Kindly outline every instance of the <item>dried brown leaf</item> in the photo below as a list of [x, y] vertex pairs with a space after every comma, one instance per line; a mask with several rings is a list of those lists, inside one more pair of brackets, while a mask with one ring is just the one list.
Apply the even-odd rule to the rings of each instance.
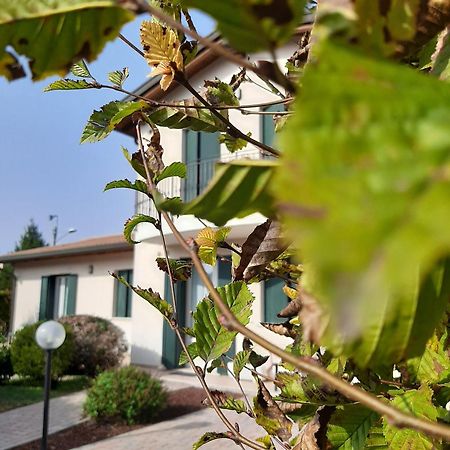
[[261, 325], [273, 332], [280, 335], [288, 337], [295, 338], [297, 335], [297, 331], [296, 333], [293, 329], [293, 325], [288, 322], [282, 323], [283, 324], [272, 323], [262, 322]]
[[319, 343], [322, 334], [326, 325], [326, 318], [323, 309], [317, 300], [311, 295], [303, 290], [300, 290], [299, 297], [302, 307], [299, 316], [302, 327], [304, 340], [312, 342]]
[[255, 419], [256, 423], [263, 427], [269, 434], [278, 436], [281, 440], [286, 441], [291, 437], [292, 422], [286, 417], [278, 405], [273, 399], [270, 393], [265, 386], [262, 381], [258, 379], [258, 391], [257, 395], [254, 399], [254, 412], [256, 417]]
[[234, 272], [234, 280], [249, 280], [262, 271], [268, 264], [279, 256], [285, 250], [286, 245], [281, 243], [280, 238], [280, 224], [269, 219], [254, 229], [245, 242], [242, 247], [241, 259], [239, 265]]
[[280, 311], [277, 315], [278, 317], [283, 318], [289, 318], [297, 316], [301, 310], [302, 306], [302, 302], [298, 296], [297, 297], [289, 302], [287, 306]]

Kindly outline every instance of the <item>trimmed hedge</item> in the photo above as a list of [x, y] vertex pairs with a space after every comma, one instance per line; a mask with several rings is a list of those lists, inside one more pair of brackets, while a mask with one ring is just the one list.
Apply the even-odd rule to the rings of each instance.
[[104, 371], [119, 367], [123, 360], [127, 347], [123, 331], [111, 322], [105, 319], [88, 315], [76, 315], [74, 316], [67, 316], [59, 319], [60, 323], [70, 326], [73, 332], [75, 349], [69, 369], [69, 373], [74, 374], [81, 374], [91, 376], [95, 376]]
[[[44, 352], [37, 344], [35, 340], [35, 334], [37, 327], [44, 321], [40, 321], [31, 325], [27, 325], [15, 333], [10, 347], [12, 364], [14, 373], [24, 377], [28, 377], [35, 380], [41, 380], [44, 376], [45, 359]], [[74, 343], [72, 330], [69, 325], [64, 325], [66, 332], [66, 337], [62, 346], [58, 349], [52, 352], [52, 372], [51, 370], [52, 379], [56, 380], [66, 373], [72, 359], [74, 350]]]
[[85, 413], [90, 417], [98, 421], [115, 422], [126, 422], [127, 424], [146, 423], [157, 417], [164, 408], [167, 400], [167, 394], [160, 380], [154, 378], [147, 373], [134, 367], [130, 366], [111, 371], [106, 371], [98, 376], [88, 394], [84, 406]]

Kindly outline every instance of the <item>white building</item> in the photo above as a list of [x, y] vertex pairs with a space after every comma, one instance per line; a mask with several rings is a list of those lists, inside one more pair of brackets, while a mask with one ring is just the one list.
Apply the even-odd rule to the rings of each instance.
[[[127, 304], [126, 296], [108, 272], [119, 271], [133, 279], [133, 284], [142, 287], [150, 287], [165, 297], [169, 296], [167, 277], [156, 266], [155, 259], [164, 255], [158, 231], [149, 224], [140, 224], [135, 232], [134, 239], [141, 242], [132, 249], [119, 237], [102, 238], [0, 256], [0, 261], [14, 263], [17, 278], [12, 325], [12, 331], [43, 316], [43, 302], [47, 302], [47, 316], [58, 316], [72, 313], [97, 315], [110, 319], [124, 330], [131, 346], [131, 363], [173, 368], [177, 366], [180, 347], [173, 334], [155, 309], [141, 298], [133, 295], [132, 306]], [[163, 158], [166, 165], [176, 161], [186, 162], [188, 169], [188, 179], [176, 182], [171, 179], [163, 186], [164, 194], [171, 196], [180, 195], [185, 201], [199, 194], [213, 174], [215, 161], [236, 158], [264, 158], [260, 150], [250, 144], [238, 153], [232, 154], [218, 142], [216, 134], [164, 128], [160, 128], [162, 145], [165, 151]], [[250, 288], [255, 297], [250, 327], [273, 339], [277, 336], [261, 327], [260, 321], [277, 321], [276, 314], [288, 301], [282, 290], [283, 283], [277, 279], [265, 283], [251, 284]], [[237, 67], [204, 48], [192, 63], [186, 67], [186, 75], [194, 88], [200, 91], [205, 80], [219, 79], [227, 81], [238, 71]], [[271, 115], [243, 115], [238, 111], [230, 110], [230, 121], [257, 140], [271, 144], [274, 137], [274, 125]], [[180, 325], [190, 326], [190, 313], [206, 292], [194, 269], [192, 278], [185, 283], [176, 283]], [[155, 100], [173, 101], [192, 97], [189, 92], [174, 83], [165, 93], [159, 88], [158, 79], [152, 79], [136, 91], [139, 95]], [[233, 220], [228, 224], [233, 227], [228, 240], [241, 244], [254, 228], [266, 220], [262, 215], [254, 214], [243, 219]], [[243, 83], [237, 93], [241, 104], [261, 103], [276, 100], [276, 96], [252, 83]], [[216, 286], [226, 284], [231, 280], [231, 264], [220, 259], [214, 268], [206, 266]], [[175, 218], [175, 224], [185, 237], [195, 237], [203, 226], [193, 215]], [[164, 229], [171, 258], [187, 258], [166, 225]], [[139, 194], [136, 199], [136, 213], [154, 214], [150, 203]], [[296, 50], [293, 42], [279, 51], [279, 60], [285, 60]], [[129, 122], [121, 124], [121, 131], [133, 135], [134, 128]], [[271, 60], [268, 54], [252, 55], [252, 60]], [[248, 75], [256, 81], [260, 82], [253, 74]]]

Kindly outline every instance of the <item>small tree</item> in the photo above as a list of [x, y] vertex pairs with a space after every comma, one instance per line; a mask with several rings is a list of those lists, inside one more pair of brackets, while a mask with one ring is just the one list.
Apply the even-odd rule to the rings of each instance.
[[26, 227], [24, 232], [19, 239], [18, 244], [16, 242], [15, 251], [26, 250], [46, 246], [48, 245], [38, 227], [35, 223], [33, 219], [30, 219], [30, 223]]

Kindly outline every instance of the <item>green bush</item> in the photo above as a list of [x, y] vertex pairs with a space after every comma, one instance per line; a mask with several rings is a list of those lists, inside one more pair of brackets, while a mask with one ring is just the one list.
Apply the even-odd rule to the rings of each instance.
[[113, 422], [124, 421], [128, 424], [149, 422], [156, 417], [166, 405], [167, 394], [159, 380], [140, 370], [130, 366], [111, 371], [106, 371], [98, 376], [88, 394], [84, 406], [85, 413], [95, 420]]
[[[44, 352], [37, 344], [35, 340], [35, 334], [37, 327], [43, 322], [41, 321], [24, 327], [16, 332], [11, 343], [11, 359], [14, 372], [18, 375], [36, 380], [42, 379], [44, 376], [45, 361]], [[66, 330], [66, 337], [64, 343], [60, 348], [52, 352], [52, 379], [56, 380], [66, 373], [73, 356], [74, 349], [73, 334], [71, 329], [68, 325], [64, 325]]]
[[116, 326], [108, 320], [88, 315], [75, 315], [61, 318], [59, 321], [70, 326], [73, 332], [75, 349], [71, 363], [68, 371], [72, 374], [81, 374], [90, 376], [94, 376], [104, 371], [119, 367], [127, 350], [127, 346], [125, 341], [123, 332]]
[[10, 347], [7, 343], [5, 338], [0, 335], [0, 384], [8, 379], [14, 374], [11, 361]]

